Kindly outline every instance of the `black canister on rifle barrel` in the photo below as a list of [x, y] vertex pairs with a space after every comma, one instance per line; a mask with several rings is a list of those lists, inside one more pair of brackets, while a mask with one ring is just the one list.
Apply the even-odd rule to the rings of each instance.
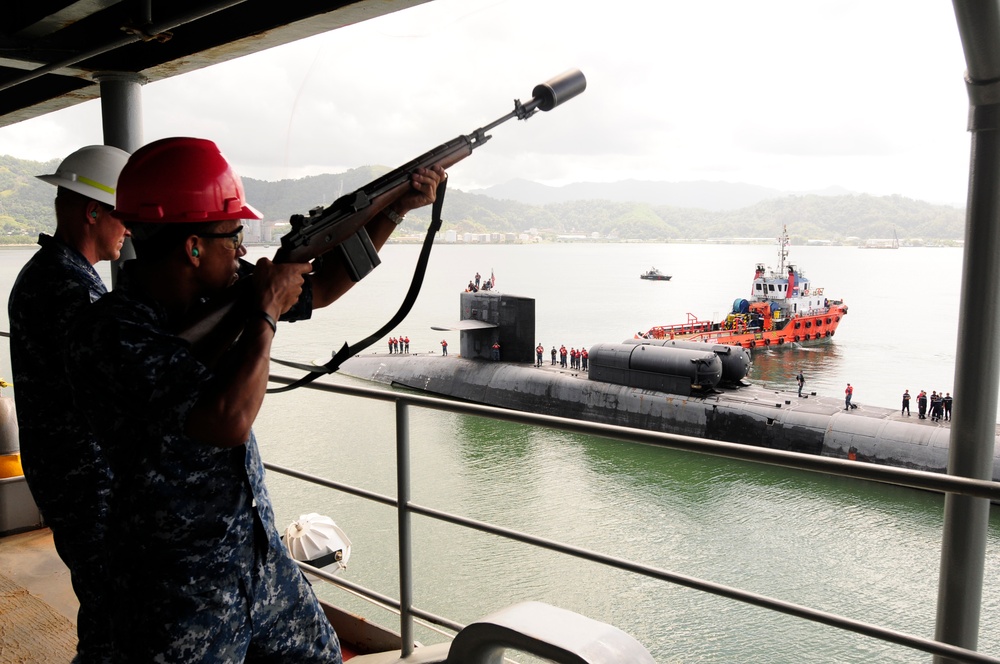
[[532, 93], [538, 109], [548, 111], [583, 92], [586, 88], [586, 78], [580, 70], [570, 70], [546, 82], [535, 86]]

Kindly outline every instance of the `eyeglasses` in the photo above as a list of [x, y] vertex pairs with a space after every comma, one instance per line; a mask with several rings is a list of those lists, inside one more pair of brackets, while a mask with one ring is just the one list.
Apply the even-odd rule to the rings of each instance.
[[243, 242], [244, 236], [244, 228], [242, 225], [233, 231], [226, 233], [199, 233], [198, 237], [226, 239], [230, 240], [232, 247], [234, 251], [239, 249]]

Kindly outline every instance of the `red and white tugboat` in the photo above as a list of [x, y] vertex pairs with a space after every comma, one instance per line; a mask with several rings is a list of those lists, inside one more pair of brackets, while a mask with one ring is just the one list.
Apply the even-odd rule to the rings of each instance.
[[659, 339], [673, 339], [739, 346], [746, 348], [771, 347], [791, 343], [813, 342], [833, 336], [843, 316], [847, 314], [848, 309], [842, 300], [831, 300], [824, 296], [823, 288], [814, 288], [803, 272], [796, 265], [786, 264], [788, 241], [787, 228], [783, 228], [779, 243], [779, 265], [777, 270], [766, 270], [764, 264], [757, 263], [751, 299], [735, 299], [732, 310], [723, 320], [716, 322], [700, 320], [689, 312], [687, 323], [652, 327], [643, 337]]

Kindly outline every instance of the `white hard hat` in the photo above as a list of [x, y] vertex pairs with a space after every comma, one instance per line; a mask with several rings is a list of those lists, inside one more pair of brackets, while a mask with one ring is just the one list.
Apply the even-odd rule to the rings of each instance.
[[128, 153], [118, 148], [104, 145], [93, 145], [81, 148], [68, 156], [60, 163], [55, 174], [36, 176], [40, 179], [48, 183], [71, 190], [84, 196], [110, 206], [114, 206], [116, 189], [119, 176], [129, 157]]

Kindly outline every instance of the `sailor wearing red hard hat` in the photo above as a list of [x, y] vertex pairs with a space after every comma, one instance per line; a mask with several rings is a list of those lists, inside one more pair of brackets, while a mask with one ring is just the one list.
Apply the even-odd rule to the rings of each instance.
[[[352, 285], [336, 259], [312, 276], [309, 264], [276, 264], [265, 258], [254, 265], [247, 317], [237, 341], [214, 352], [196, 351], [175, 333], [192, 306], [232, 285], [244, 254], [242, 220], [262, 217], [247, 201], [241, 179], [214, 143], [203, 139], [179, 137], [156, 141], [135, 152], [121, 174], [115, 215], [132, 229], [136, 253], [119, 287], [88, 310], [73, 331], [69, 362], [75, 375], [89, 377], [73, 385], [109, 455], [115, 474], [112, 516], [118, 546], [111, 547], [116, 569], [115, 645], [126, 661], [243, 661], [248, 658], [295, 662], [340, 662], [339, 644], [310, 587], [280, 542], [252, 427], [267, 387], [270, 348], [279, 318], [295, 306], [295, 317], [308, 317], [311, 309], [330, 303]], [[411, 191], [393, 204], [394, 217], [433, 201], [443, 170], [415, 172]], [[397, 225], [383, 212], [365, 227], [378, 248]]]

